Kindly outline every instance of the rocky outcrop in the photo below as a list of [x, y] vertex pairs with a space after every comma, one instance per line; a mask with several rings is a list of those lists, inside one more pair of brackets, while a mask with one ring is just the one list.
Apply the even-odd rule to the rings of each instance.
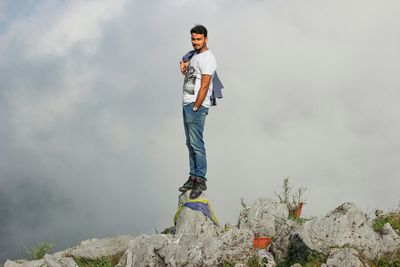
[[399, 245], [399, 238], [389, 225], [387, 230], [388, 234], [384, 237], [374, 231], [365, 213], [354, 204], [349, 202], [341, 205], [324, 217], [320, 218], [316, 218], [306, 222], [297, 229], [291, 236], [291, 245], [293, 255], [297, 256], [301, 259], [302, 255], [308, 255], [307, 250], [315, 251], [322, 254], [328, 255], [333, 248], [352, 247], [369, 260], [377, 259], [384, 254], [394, 252]]
[[[247, 229], [241, 230], [234, 228], [224, 231], [221, 227], [217, 226], [206, 216], [202, 212], [196, 211], [184, 206], [176, 221], [175, 235], [144, 235], [137, 237], [129, 243], [129, 247], [125, 252], [117, 266], [123, 267], [158, 266], [218, 266], [225, 262], [236, 263], [246, 263], [252, 253], [253, 232]], [[183, 194], [180, 199], [181, 203], [186, 201], [187, 195]], [[207, 200], [202, 194], [201, 198]]]
[[271, 250], [278, 261], [286, 256], [289, 246], [291, 234], [300, 226], [296, 221], [290, 220], [287, 205], [280, 203], [269, 198], [259, 198], [254, 203], [249, 206], [243, 203], [242, 202], [243, 207], [240, 213], [238, 225], [239, 229], [249, 229], [257, 236], [263, 236], [273, 238]]
[[265, 198], [259, 198], [250, 206], [244, 206], [240, 212], [239, 221], [239, 229], [250, 229], [255, 235], [260, 236], [275, 237], [277, 233], [277, 227], [283, 224], [287, 221], [288, 217], [288, 210], [286, 205], [275, 201], [273, 199]]
[[389, 251], [395, 251], [396, 249], [396, 247], [398, 247], [400, 243], [400, 238], [396, 232], [394, 230], [389, 223], [386, 223], [383, 227], [380, 233], [381, 240], [383, 247], [388, 248], [394, 248]]
[[344, 266], [349, 267], [364, 267], [364, 264], [359, 260], [360, 256], [358, 252], [355, 249], [351, 248], [343, 248], [339, 249], [334, 249], [331, 251], [329, 256], [325, 265], [327, 267], [340, 267]]
[[274, 255], [276, 261], [278, 262], [286, 257], [287, 254], [291, 243], [291, 237], [292, 233], [296, 231], [300, 226], [301, 225], [297, 222], [292, 220], [286, 219], [288, 220], [283, 221], [283, 223], [277, 225], [276, 230], [276, 234], [274, 238], [270, 249]]
[[158, 266], [217, 266], [225, 261], [233, 263], [238, 263], [242, 262], [246, 263], [252, 252], [252, 244], [253, 236], [252, 232], [247, 230], [243, 231], [236, 229], [232, 229], [220, 235], [212, 237], [210, 236], [206, 237], [189, 235], [171, 236], [173, 235], [156, 235], [148, 236], [146, 235], [140, 236], [131, 241], [128, 249], [122, 257], [117, 266], [123, 267]]
[[65, 256], [70, 257], [81, 258], [89, 260], [94, 260], [98, 259], [102, 257], [111, 257], [123, 254], [127, 250], [129, 243], [134, 237], [127, 235], [117, 236], [117, 237], [101, 239], [92, 239], [81, 242], [80, 245], [62, 252], [59, 256]]
[[57, 267], [78, 267], [78, 266], [74, 260], [73, 258], [67, 257], [59, 257], [52, 255], [45, 255], [44, 260], [44, 262], [46, 266]]
[[46, 254], [43, 259], [39, 260], [30, 261], [24, 262], [19, 262], [9, 261], [9, 260], [5, 263], [4, 267], [41, 267], [45, 266], [54, 267], [79, 267], [76, 263], [72, 258], [68, 257], [59, 257], [54, 255], [50, 255]]
[[4, 265], [4, 267], [39, 267], [44, 265], [44, 259], [40, 259], [42, 260], [37, 260], [29, 261], [21, 260], [15, 261], [7, 260]]
[[78, 246], [62, 251], [56, 253], [52, 255], [45, 255], [44, 259], [31, 261], [12, 261], [8, 260], [4, 265], [4, 267], [74, 267], [78, 266], [74, 260], [74, 258], [80, 258], [86, 260], [97, 260], [103, 257], [116, 257], [119, 259], [124, 252], [128, 249], [129, 241], [133, 239], [133, 237], [128, 235], [102, 239], [92, 239], [81, 242]]
[[[297, 221], [288, 219], [287, 206], [266, 198], [257, 199], [251, 206], [244, 205], [240, 213], [238, 226], [227, 229], [218, 226], [203, 213], [181, 205], [187, 200], [187, 194], [182, 194], [179, 203], [182, 207], [176, 217], [175, 235], [163, 234], [132, 236], [118, 236], [113, 238], [93, 239], [81, 242], [78, 246], [50, 255], [46, 255], [43, 260], [31, 261], [7, 261], [3, 267], [73, 267], [77, 266], [74, 259], [95, 260], [104, 257], [112, 257], [115, 261], [116, 266], [123, 267], [158, 266], [205, 266], [223, 266], [227, 263], [234, 266], [246, 266], [250, 258], [260, 254], [254, 253], [253, 244], [254, 236], [267, 236], [273, 238], [270, 250], [275, 258], [275, 262], [279, 262], [284, 259], [294, 266], [302, 266], [296, 263], [306, 262], [309, 255], [323, 254], [322, 259], [328, 259], [321, 265], [327, 267], [344, 266], [367, 267], [368, 260], [376, 261], [379, 257], [396, 251], [400, 245], [400, 238], [389, 224], [385, 224], [379, 233], [374, 231], [366, 215], [354, 203], [344, 203], [325, 216], [312, 219], [301, 224]], [[201, 198], [207, 201], [206, 197], [202, 194]]]
[[[216, 236], [224, 230], [222, 228], [216, 225], [207, 217], [201, 212], [192, 209], [187, 207], [183, 207], [177, 218], [176, 222], [175, 231], [175, 235], [213, 236]], [[189, 192], [180, 195], [178, 204], [181, 205], [189, 200]], [[198, 197], [208, 202], [207, 197], [203, 194]]]

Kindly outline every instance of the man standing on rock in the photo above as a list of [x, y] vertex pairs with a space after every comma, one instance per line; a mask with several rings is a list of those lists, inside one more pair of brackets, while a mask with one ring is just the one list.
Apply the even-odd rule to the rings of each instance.
[[188, 180], [178, 190], [184, 192], [191, 190], [190, 194], [190, 198], [194, 199], [201, 195], [201, 193], [207, 189], [206, 180], [207, 163], [205, 146], [203, 138], [203, 133], [206, 117], [211, 104], [210, 98], [212, 94], [213, 86], [212, 79], [215, 74], [217, 66], [216, 59], [213, 53], [207, 47], [208, 38], [207, 37], [207, 29], [201, 25], [197, 25], [191, 29], [191, 40], [194, 50], [189, 62], [181, 61], [180, 68], [183, 75], [185, 75], [183, 87], [183, 95], [182, 99], [183, 105], [183, 119], [186, 138], [186, 143], [189, 153], [189, 162], [190, 170]]

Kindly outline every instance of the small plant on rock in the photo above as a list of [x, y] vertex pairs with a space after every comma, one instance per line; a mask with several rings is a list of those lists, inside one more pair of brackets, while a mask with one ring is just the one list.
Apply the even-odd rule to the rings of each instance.
[[55, 245], [55, 244], [47, 242], [38, 242], [38, 243], [36, 246], [32, 247], [29, 248], [25, 247], [26, 252], [31, 256], [33, 260], [36, 260], [43, 259], [43, 257], [51, 251]]
[[281, 203], [285, 204], [287, 206], [289, 213], [289, 218], [296, 219], [298, 219], [300, 214], [298, 213], [298, 209], [301, 209], [305, 202], [303, 198], [304, 192], [305, 192], [307, 188], [306, 187], [302, 187], [298, 188], [296, 192], [292, 194], [292, 188], [289, 184], [289, 177], [285, 177], [283, 181], [282, 192], [279, 194], [275, 193]]
[[247, 266], [252, 267], [259, 267], [261, 266], [259, 262], [258, 256], [255, 254], [251, 257], [250, 257], [247, 263]]
[[230, 261], [226, 261], [226, 259], [222, 264], [222, 266], [220, 267], [234, 267], [234, 264], [229, 262]]
[[303, 267], [319, 267], [324, 263], [326, 263], [327, 258], [325, 255], [317, 253], [318, 252], [309, 252], [307, 256], [303, 255], [304, 256], [306, 256], [302, 259], [294, 259], [289, 255], [281, 261], [277, 263], [277, 267], [289, 267], [297, 263], [301, 265]]
[[172, 227], [169, 227], [165, 229], [160, 233], [162, 234], [173, 234], [175, 229], [175, 226], [170, 226]]
[[315, 253], [310, 253], [310, 254], [307, 259], [307, 261], [303, 262], [302, 261], [302, 266], [307, 267], [317, 267], [321, 266], [321, 264], [326, 262], [327, 258], [325, 255], [317, 253], [313, 252]]
[[376, 217], [373, 221], [372, 225], [374, 230], [378, 232], [380, 232], [385, 224], [389, 223], [399, 236], [400, 234], [400, 210], [398, 207], [397, 209], [390, 212], [386, 213], [380, 210], [376, 210], [375, 213]]
[[110, 257], [103, 257], [99, 258], [96, 260], [90, 260], [78, 257], [74, 257], [74, 260], [79, 267], [110, 267], [114, 266], [118, 263], [118, 259], [114, 259], [111, 255]]
[[390, 255], [386, 255], [386, 256], [380, 258], [377, 264], [378, 267], [400, 267], [400, 250], [399, 248], [396, 252]]

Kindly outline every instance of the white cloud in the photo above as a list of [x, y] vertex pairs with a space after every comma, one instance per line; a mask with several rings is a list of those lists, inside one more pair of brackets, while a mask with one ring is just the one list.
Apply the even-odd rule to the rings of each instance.
[[79, 42], [88, 42], [87, 49], [91, 50], [95, 50], [98, 39], [101, 35], [101, 27], [104, 22], [111, 19], [119, 14], [125, 4], [126, 0], [119, 0], [115, 1], [70, 1], [67, 5], [57, 16], [55, 21], [51, 22], [54, 25], [49, 25], [49, 29], [40, 36], [38, 42], [37, 52], [42, 53], [52, 53], [61, 54]]
[[31, 56], [41, 56], [45, 55], [54, 56], [62, 56], [75, 45], [82, 43], [85, 47], [86, 52], [91, 54], [95, 53], [101, 34], [103, 24], [118, 16], [126, 3], [126, 0], [106, 1], [81, 1], [75, 0], [73, 1], [67, 1], [57, 4], [53, 2], [46, 2], [38, 3], [39, 7], [36, 6], [36, 12], [30, 17], [26, 19], [22, 19], [12, 26], [11, 32], [14, 32], [14, 36], [19, 35], [29, 44], [27, 54]]

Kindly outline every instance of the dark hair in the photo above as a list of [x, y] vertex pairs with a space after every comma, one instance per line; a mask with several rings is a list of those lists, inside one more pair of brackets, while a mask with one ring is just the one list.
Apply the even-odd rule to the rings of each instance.
[[192, 28], [190, 32], [191, 34], [195, 33], [196, 34], [203, 34], [205, 38], [206, 36], [207, 38], [207, 29], [202, 25], [194, 25], [196, 26]]

